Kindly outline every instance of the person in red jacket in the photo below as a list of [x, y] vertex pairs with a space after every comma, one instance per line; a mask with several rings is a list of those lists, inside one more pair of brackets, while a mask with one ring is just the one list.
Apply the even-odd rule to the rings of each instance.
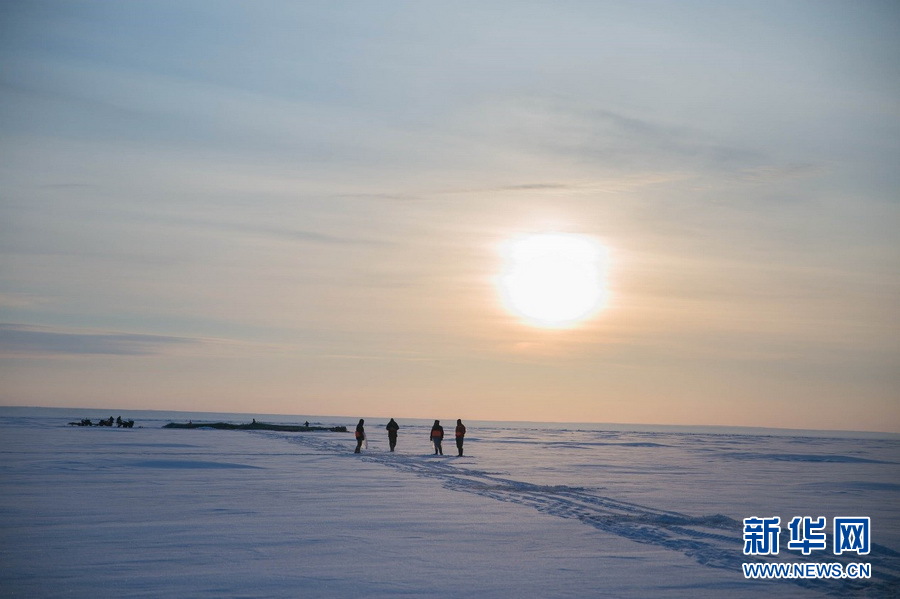
[[435, 455], [443, 455], [442, 448], [442, 440], [444, 436], [444, 429], [440, 424], [439, 420], [435, 420], [434, 424], [431, 430], [430, 438], [434, 445]]
[[463, 456], [463, 449], [464, 437], [466, 433], [466, 428], [462, 423], [461, 419], [458, 419], [455, 431], [455, 436], [456, 444], [458, 451], [458, 456], [461, 457]]

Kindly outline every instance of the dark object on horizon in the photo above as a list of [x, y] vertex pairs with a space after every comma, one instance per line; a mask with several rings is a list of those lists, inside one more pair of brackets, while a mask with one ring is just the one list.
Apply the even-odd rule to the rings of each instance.
[[125, 428], [134, 428], [134, 420], [123, 420], [120, 416], [114, 420], [112, 417], [106, 420], [102, 419], [98, 420], [96, 425], [89, 419], [83, 419], [78, 422], [69, 422], [69, 426], [89, 426], [112, 427], [114, 421], [118, 427]]
[[397, 440], [399, 425], [392, 417], [386, 426], [388, 434], [390, 451], [394, 453]]
[[357, 443], [354, 453], [360, 453], [361, 447], [366, 438], [364, 428], [364, 419], [360, 419], [356, 427], [355, 436]]
[[317, 431], [340, 432], [347, 432], [347, 426], [328, 427], [293, 425], [286, 425], [270, 424], [257, 422], [254, 424], [236, 424], [220, 422], [210, 423], [193, 423], [192, 421], [187, 423], [176, 423], [172, 422], [163, 426], [163, 428], [178, 429], [186, 429], [209, 428], [224, 430], [268, 430], [286, 432], [302, 432]]
[[463, 451], [464, 437], [466, 433], [466, 428], [462, 423], [461, 419], [457, 419], [457, 425], [455, 431], [455, 436], [456, 444], [458, 451], [458, 456], [461, 457], [463, 456]]
[[434, 445], [435, 455], [443, 455], [442, 448], [442, 440], [444, 436], [444, 429], [440, 424], [439, 420], [435, 420], [434, 424], [431, 430], [430, 438]]

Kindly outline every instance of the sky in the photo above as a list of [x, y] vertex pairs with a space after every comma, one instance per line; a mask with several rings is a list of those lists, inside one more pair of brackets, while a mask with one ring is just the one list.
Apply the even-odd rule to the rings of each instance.
[[[900, 432], [900, 5], [887, 1], [482, 2], [64, 1], [2, 2], [0, 17], [0, 404], [346, 416], [747, 426]], [[604, 304], [587, 318], [564, 328], [537, 327], [505, 304], [498, 284], [508, 241], [541, 232], [570, 235], [604, 247]]]

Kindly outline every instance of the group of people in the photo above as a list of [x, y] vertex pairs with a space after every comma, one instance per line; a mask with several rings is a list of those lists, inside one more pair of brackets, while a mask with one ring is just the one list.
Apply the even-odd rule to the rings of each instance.
[[[99, 419], [96, 426], [105, 427], [112, 427], [114, 422], [118, 427], [133, 428], [134, 424], [134, 420], [123, 420], [120, 416], [115, 419], [111, 416], [107, 419]], [[95, 426], [93, 422], [89, 419], [83, 419], [79, 422], [70, 422], [69, 425], [82, 426]]]
[[[429, 435], [429, 437], [433, 445], [435, 455], [443, 455], [442, 444], [444, 437], [444, 429], [441, 425], [439, 420], [435, 420]], [[396, 446], [399, 428], [398, 424], [392, 417], [385, 427], [387, 431], [390, 451], [394, 452]], [[466, 427], [458, 418], [455, 430], [455, 439], [459, 457], [463, 457], [463, 449]], [[364, 419], [360, 419], [356, 427], [355, 435], [357, 442], [355, 453], [360, 453], [364, 442], [366, 441], [366, 434], [364, 428]]]

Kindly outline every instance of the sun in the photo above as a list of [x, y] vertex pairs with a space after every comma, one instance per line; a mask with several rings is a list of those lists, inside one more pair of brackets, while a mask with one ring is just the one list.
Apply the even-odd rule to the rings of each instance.
[[546, 328], [570, 328], [592, 316], [604, 306], [607, 298], [606, 273], [608, 258], [606, 249], [591, 236], [556, 232], [528, 234], [509, 240], [500, 247], [504, 265], [496, 283], [505, 307], [529, 325]]

